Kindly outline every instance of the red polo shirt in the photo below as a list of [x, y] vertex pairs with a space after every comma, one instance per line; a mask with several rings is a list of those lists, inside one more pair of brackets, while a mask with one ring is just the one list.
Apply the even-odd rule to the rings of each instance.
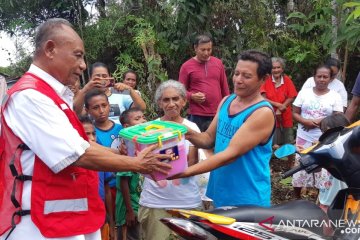
[[[276, 87], [275, 88], [275, 84], [272, 80], [272, 76], [271, 75], [266, 78], [266, 79], [261, 88], [261, 93], [265, 93], [267, 99], [271, 100], [272, 101], [280, 103], [284, 103], [286, 99], [291, 98], [293, 98], [297, 96], [297, 92], [295, 87], [292, 81], [287, 75], [283, 75], [283, 82], [280, 86]], [[291, 108], [291, 104], [289, 104], [286, 109], [281, 115], [282, 119], [282, 126], [285, 128], [291, 128], [293, 125], [292, 112]], [[277, 127], [280, 127], [280, 123], [278, 122], [276, 123]], [[275, 107], [274, 108], [275, 113], [277, 109], [276, 107]]]
[[[221, 60], [215, 57], [211, 56], [207, 62], [199, 62], [192, 58], [185, 62], [181, 67], [179, 75], [179, 82], [183, 83], [186, 89], [187, 93], [187, 98], [189, 102], [189, 106], [188, 113], [193, 115], [206, 116], [215, 116], [217, 108], [223, 97], [224, 97], [230, 94], [224, 67]], [[198, 92], [203, 92], [206, 96], [206, 101], [200, 104], [191, 100], [191, 94]]]

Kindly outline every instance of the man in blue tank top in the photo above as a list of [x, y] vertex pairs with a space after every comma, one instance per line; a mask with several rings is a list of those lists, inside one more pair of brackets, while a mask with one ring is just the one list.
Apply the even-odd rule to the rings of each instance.
[[188, 168], [180, 177], [186, 177], [206, 172], [211, 171], [207, 192], [207, 196], [214, 200], [215, 207], [240, 205], [270, 206], [271, 193], [270, 170], [269, 163], [272, 153], [272, 136], [275, 126], [275, 119], [272, 107], [260, 94], [260, 88], [266, 76], [271, 73], [272, 66], [271, 59], [264, 53], [253, 50], [240, 53], [233, 78], [234, 93], [224, 98], [218, 107], [217, 114], [206, 132], [199, 133], [189, 130], [186, 136], [197, 148], [214, 148], [214, 155], [203, 161]]

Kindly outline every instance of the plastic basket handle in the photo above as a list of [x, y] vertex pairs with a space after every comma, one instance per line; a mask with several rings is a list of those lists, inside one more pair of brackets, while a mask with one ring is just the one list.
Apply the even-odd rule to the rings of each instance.
[[[162, 139], [165, 137], [163, 136], [168, 134], [169, 133], [165, 133], [158, 136], [158, 144], [160, 149], [163, 145], [162, 142]], [[173, 136], [174, 135], [177, 134], [178, 136], [178, 140], [180, 141], [182, 137], [182, 135], [181, 131], [177, 130], [175, 130], [171, 132]]]
[[151, 130], [152, 129], [164, 129], [165, 127], [161, 125], [155, 124], [151, 124], [145, 127], [146, 132], [147, 131]]

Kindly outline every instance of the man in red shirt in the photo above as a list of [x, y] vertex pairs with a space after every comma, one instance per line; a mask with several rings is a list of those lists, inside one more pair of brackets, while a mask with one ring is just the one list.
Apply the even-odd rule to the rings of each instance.
[[229, 89], [224, 67], [221, 60], [215, 57], [211, 56], [213, 43], [210, 37], [206, 35], [200, 35], [196, 37], [193, 45], [196, 55], [184, 63], [181, 67], [179, 75], [179, 81], [184, 84], [187, 91], [187, 99], [189, 102], [188, 116], [189, 120], [196, 123], [202, 132], [207, 129], [216, 113], [218, 105], [224, 96], [229, 95]]
[[[283, 74], [285, 65], [285, 61], [281, 58], [272, 58], [272, 75], [267, 77], [264, 83], [261, 88], [261, 92], [263, 96], [268, 100], [273, 107], [276, 114], [276, 128], [273, 141], [273, 146], [280, 145], [293, 142], [293, 135], [292, 131], [293, 123], [291, 105], [297, 95], [297, 92], [293, 83], [291, 79], [287, 75]], [[294, 156], [292, 156], [289, 164], [292, 165]]]

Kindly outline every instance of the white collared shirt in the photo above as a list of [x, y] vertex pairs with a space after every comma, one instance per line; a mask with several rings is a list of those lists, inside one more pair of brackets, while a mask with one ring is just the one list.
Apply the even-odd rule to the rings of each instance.
[[[71, 124], [63, 111], [49, 98], [36, 90], [31, 89], [27, 89], [13, 94], [4, 113], [5, 120], [16, 136], [18, 136], [31, 150], [24, 151], [21, 156], [21, 162], [24, 175], [33, 175], [35, 154], [56, 174], [73, 163], [84, 154], [86, 149], [91, 145], [81, 137]], [[39, 77], [50, 85], [61, 98], [72, 108], [73, 103], [73, 94], [70, 89], [41, 69], [35, 65], [31, 65], [29, 72]], [[30, 235], [32, 239], [45, 239], [33, 223], [30, 216], [23, 216], [21, 221], [17, 226], [11, 235], [9, 239], [28, 239]], [[23, 189], [22, 204], [22, 209], [30, 209], [31, 203], [31, 181], [25, 181]], [[92, 234], [74, 236], [65, 239], [70, 240], [100, 239], [99, 231]], [[3, 239], [7, 234], [6, 232], [0, 239]]]
[[50, 85], [61, 98], [72, 108], [73, 106], [73, 101], [74, 95], [72, 91], [66, 86], [64, 85], [46, 72], [44, 71], [40, 68], [33, 64], [29, 68], [28, 72], [33, 74], [39, 77], [39, 78], [43, 80]]
[[274, 84], [276, 88], [277, 88], [284, 84], [284, 80], [282, 75], [281, 77], [280, 82], [280, 84], [278, 84], [272, 74], [272, 81]]

